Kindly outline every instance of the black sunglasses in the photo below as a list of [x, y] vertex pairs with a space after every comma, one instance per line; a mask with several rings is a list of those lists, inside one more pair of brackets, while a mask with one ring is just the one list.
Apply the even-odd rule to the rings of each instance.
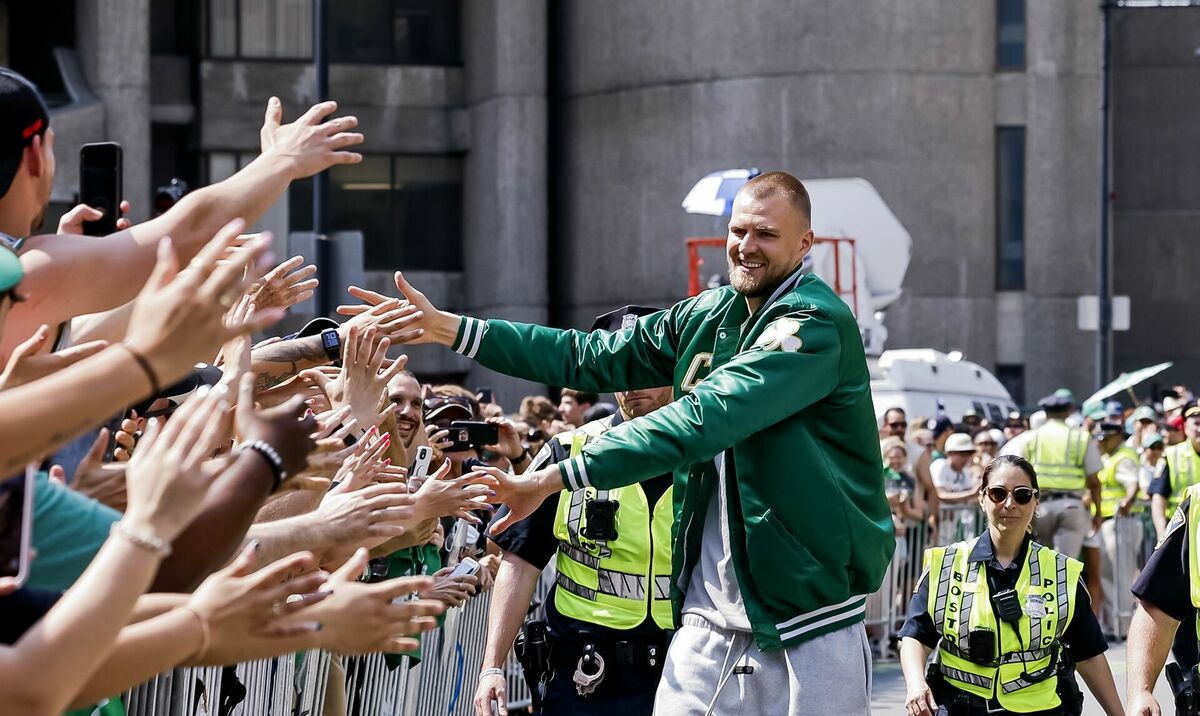
[[[1027, 486], [1020, 486], [1013, 489], [1011, 493], [1013, 500], [1020, 505], [1025, 505], [1030, 503], [1033, 499], [1039, 495], [1039, 491]], [[984, 491], [992, 502], [996, 504], [1003, 504], [1008, 498], [1010, 494], [1010, 490], [1002, 486], [992, 486], [986, 488]]]
[[887, 425], [893, 428], [906, 428], [909, 424], [906, 422], [892, 422]]

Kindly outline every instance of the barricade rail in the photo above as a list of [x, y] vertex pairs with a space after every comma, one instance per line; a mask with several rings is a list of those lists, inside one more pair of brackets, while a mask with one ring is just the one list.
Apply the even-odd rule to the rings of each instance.
[[[474, 713], [473, 700], [483, 656], [490, 593], [473, 598], [462, 608], [450, 609], [442, 626], [424, 636], [419, 660], [404, 657], [391, 669], [382, 655], [344, 658], [317, 651], [240, 664], [233, 667], [179, 668], [158, 676], [123, 695], [129, 716], [313, 716], [345, 712], [346, 716], [468, 716]], [[867, 602], [866, 627], [878, 660], [896, 659], [895, 637], [903, 622], [922, 571], [922, 558], [926, 547], [970, 539], [982, 533], [986, 524], [977, 505], [944, 505], [939, 512], [938, 531], [934, 536], [925, 524], [910, 523], [897, 541], [897, 548], [879, 590]], [[1138, 534], [1137, 549], [1115, 550], [1115, 592], [1127, 594], [1130, 583], [1154, 544], [1153, 528], [1144, 514], [1112, 520], [1112, 538], [1129, 548], [1132, 534]], [[530, 695], [515, 657], [510, 652], [505, 667], [509, 708], [515, 711], [530, 705]], [[1105, 627], [1122, 637], [1132, 610], [1131, 602], [1118, 601], [1106, 611]], [[534, 603], [543, 601], [553, 581], [553, 564], [539, 582]]]

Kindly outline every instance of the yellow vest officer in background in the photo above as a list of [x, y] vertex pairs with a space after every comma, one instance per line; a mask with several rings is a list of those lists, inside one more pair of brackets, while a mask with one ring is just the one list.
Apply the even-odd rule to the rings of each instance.
[[[557, 500], [547, 500], [531, 515], [491, 540], [505, 552], [493, 591], [484, 660], [474, 705], [479, 716], [491, 716], [494, 702], [499, 714], [507, 714], [503, 665], [526, 616], [539, 577], [551, 558], [555, 558], [555, 585], [542, 604], [544, 615], [524, 625], [523, 662], [539, 714], [638, 716], [651, 714], [670, 636], [674, 626], [670, 591], [672, 526], [674, 521], [671, 474], [612, 490], [563, 491]], [[578, 455], [586, 443], [628, 419], [645, 415], [672, 401], [671, 387], [617, 392], [619, 413], [553, 437], [531, 463], [531, 471]], [[627, 323], [658, 309], [627, 307], [597, 318], [592, 330], [620, 330]]]
[[1194, 406], [1186, 409], [1184, 429], [1186, 439], [1182, 442], [1166, 448], [1159, 472], [1151, 487], [1152, 513], [1157, 532], [1162, 540], [1167, 521], [1179, 506], [1188, 487], [1200, 483], [1200, 406]]
[[[1072, 663], [1108, 716], [1124, 714], [1104, 651], [1108, 649], [1080, 578], [1082, 563], [1032, 540], [1027, 530], [1039, 503], [1038, 476], [1028, 461], [1016, 455], [1001, 455], [984, 470], [979, 501], [988, 519], [988, 530], [975, 539], [925, 551], [926, 566], [902, 630], [901, 661], [907, 688], [906, 712], [911, 716], [980, 716], [984, 714], [1011, 713], [1055, 716], [1081, 713], [1082, 697], [1075, 685]], [[927, 677], [926, 660], [935, 648], [938, 656]]]
[[1038, 406], [1045, 411], [1047, 421], [1040, 427], [1022, 434], [1005, 445], [1002, 453], [1020, 455], [1031, 463], [1038, 475], [1041, 486], [1041, 507], [1033, 523], [1033, 535], [1039, 542], [1073, 558], [1078, 557], [1086, 537], [1101, 525], [1099, 515], [1092, 519], [1082, 500], [1089, 492], [1094, 504], [1100, 504], [1100, 492], [1097, 474], [1102, 467], [1099, 451], [1088, 432], [1065, 423], [1072, 410], [1074, 399], [1070, 391], [1063, 389], [1039, 401]]
[[1103, 422], [1097, 426], [1095, 434], [1101, 455], [1103, 466], [1098, 475], [1101, 497], [1098, 507], [1099, 516], [1103, 522], [1100, 528], [1101, 578], [1105, 597], [1104, 620], [1108, 633], [1123, 636], [1134, 607], [1131, 593], [1123, 586], [1131, 583], [1138, 569], [1138, 556], [1141, 552], [1145, 532], [1141, 516], [1144, 511], [1144, 503], [1139, 499], [1140, 455], [1125, 443], [1126, 435], [1124, 424], [1119, 422]]

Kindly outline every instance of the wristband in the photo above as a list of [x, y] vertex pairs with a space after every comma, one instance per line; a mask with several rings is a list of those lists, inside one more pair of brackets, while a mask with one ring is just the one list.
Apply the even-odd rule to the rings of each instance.
[[161, 559], [168, 557], [172, 553], [171, 544], [153, 534], [136, 530], [120, 519], [111, 525], [110, 535], [116, 535], [138, 547], [151, 552]]
[[122, 348], [136, 361], [144, 373], [151, 386], [151, 396], [158, 396], [161, 392], [161, 388], [156, 374], [149, 362], [143, 355], [125, 343], [116, 343]]
[[184, 606], [180, 609], [193, 615], [199, 623], [201, 628], [201, 644], [196, 653], [183, 662], [186, 663], [197, 661], [203, 658], [207, 653], [211, 644], [211, 633], [209, 625], [207, 621], [200, 613], [190, 606]]
[[514, 463], [522, 460], [529, 457], [529, 452], [527, 447], [523, 447], [521, 452], [517, 456], [513, 457], [505, 456], [509, 461]]
[[262, 440], [244, 441], [238, 448], [239, 452], [247, 450], [251, 450], [262, 456], [272, 471], [273, 479], [272, 494], [276, 491], [287, 476], [282, 459], [277, 451], [270, 445]]
[[494, 674], [502, 676], [506, 675], [504, 669], [494, 667], [482, 670], [479, 675], [479, 678], [482, 679]]

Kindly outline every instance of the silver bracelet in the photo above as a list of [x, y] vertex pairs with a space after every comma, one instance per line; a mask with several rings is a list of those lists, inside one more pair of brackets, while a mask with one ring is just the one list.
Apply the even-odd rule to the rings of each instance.
[[137, 531], [122, 520], [111, 524], [110, 534], [119, 536], [136, 546], [151, 552], [161, 559], [167, 558], [172, 552], [170, 543], [152, 534]]
[[504, 676], [505, 674], [504, 669], [494, 667], [492, 668], [485, 669], [480, 672], [479, 678], [482, 679], [494, 674]]
[[244, 441], [238, 448], [238, 452], [245, 450], [252, 450], [260, 454], [267, 462], [272, 471], [274, 481], [272, 491], [276, 491], [281, 483], [288, 477], [281, 457], [274, 447], [262, 440]]

